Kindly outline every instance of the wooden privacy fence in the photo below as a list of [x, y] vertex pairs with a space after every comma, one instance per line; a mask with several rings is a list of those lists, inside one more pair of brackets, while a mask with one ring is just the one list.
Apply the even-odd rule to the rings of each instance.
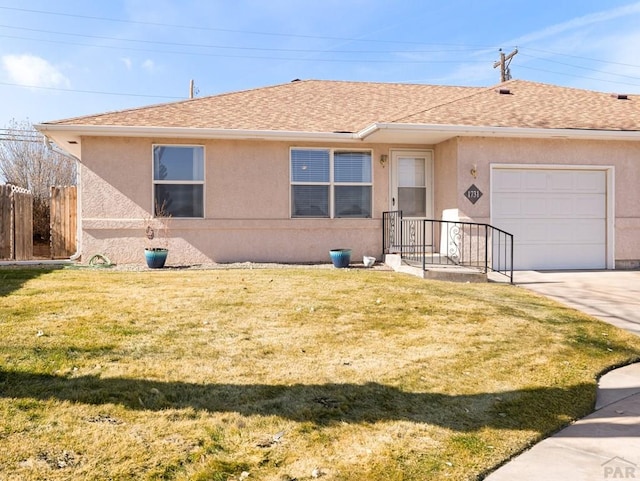
[[0, 259], [7, 260], [31, 260], [33, 255], [33, 197], [28, 190], [12, 185], [0, 185]]
[[67, 258], [76, 253], [77, 247], [77, 190], [76, 186], [67, 186], [63, 187], [51, 187], [50, 200], [51, 254], [52, 258]]

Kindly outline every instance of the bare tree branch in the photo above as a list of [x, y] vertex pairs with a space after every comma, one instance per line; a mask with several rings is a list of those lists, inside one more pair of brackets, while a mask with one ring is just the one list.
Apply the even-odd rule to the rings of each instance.
[[7, 128], [1, 130], [0, 143], [0, 175], [8, 183], [28, 189], [34, 194], [34, 235], [45, 239], [49, 239], [49, 226], [50, 186], [76, 185], [76, 166], [74, 160], [51, 150], [45, 145], [43, 135], [34, 128], [28, 120], [18, 121], [13, 119]]

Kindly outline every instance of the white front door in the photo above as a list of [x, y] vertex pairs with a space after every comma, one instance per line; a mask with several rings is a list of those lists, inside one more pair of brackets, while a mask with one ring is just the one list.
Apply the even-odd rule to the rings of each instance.
[[431, 151], [405, 151], [397, 150], [392, 152], [391, 159], [391, 177], [390, 210], [394, 211], [401, 210], [404, 218], [433, 218], [433, 156]]

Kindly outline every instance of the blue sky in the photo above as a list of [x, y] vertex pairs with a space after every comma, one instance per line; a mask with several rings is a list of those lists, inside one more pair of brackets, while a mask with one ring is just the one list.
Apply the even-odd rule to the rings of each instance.
[[194, 78], [198, 97], [282, 83], [296, 78], [486, 86], [499, 83], [499, 70], [493, 68], [501, 47], [505, 53], [520, 49], [510, 65], [513, 78], [609, 92], [640, 94], [640, 2], [608, 0], [525, 1], [337, 0], [59, 0], [0, 0], [0, 129], [12, 119], [39, 122], [178, 100], [188, 97], [190, 80]]

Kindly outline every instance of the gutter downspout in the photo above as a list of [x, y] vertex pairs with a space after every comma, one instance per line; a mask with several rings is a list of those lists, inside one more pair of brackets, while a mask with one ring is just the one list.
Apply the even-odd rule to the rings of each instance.
[[356, 135], [360, 140], [364, 140], [365, 138], [379, 130], [380, 130], [380, 126], [378, 123], [374, 123], [356, 133]]

